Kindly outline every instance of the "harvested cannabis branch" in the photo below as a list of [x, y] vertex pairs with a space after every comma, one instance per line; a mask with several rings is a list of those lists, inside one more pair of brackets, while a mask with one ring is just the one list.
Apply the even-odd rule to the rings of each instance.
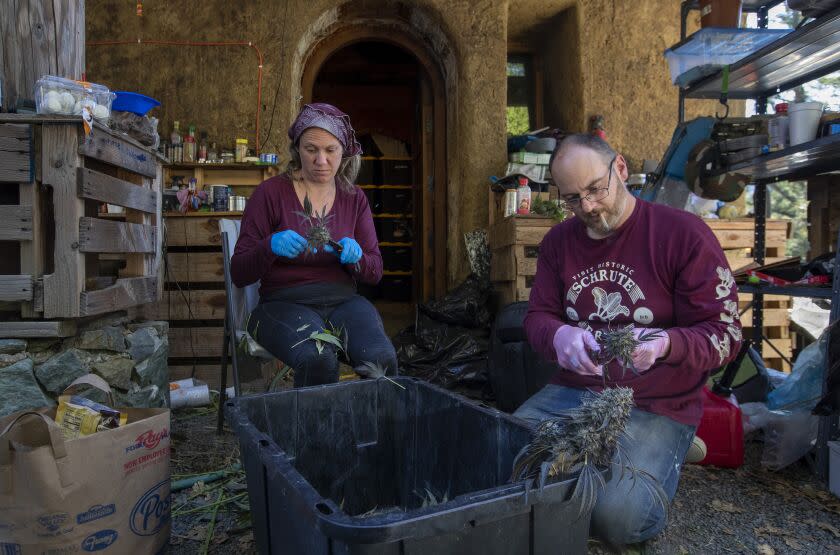
[[384, 378], [404, 390], [406, 389], [404, 386], [387, 376], [385, 368], [380, 364], [375, 362], [365, 361], [358, 368], [354, 369], [356, 373], [364, 377], [375, 379], [378, 378]]
[[661, 331], [643, 330], [637, 338], [633, 333], [634, 325], [630, 324], [613, 330], [609, 328], [598, 333], [595, 337], [602, 349], [597, 353], [591, 353], [594, 364], [604, 365], [606, 379], [606, 365], [616, 359], [622, 367], [622, 380], [624, 377], [624, 369], [630, 369], [635, 375], [639, 374], [632, 361], [632, 355], [636, 348], [643, 343], [661, 337]]
[[548, 480], [557, 481], [571, 479], [576, 481], [572, 498], [581, 500], [581, 514], [591, 511], [596, 502], [598, 489], [606, 487], [602, 472], [615, 463], [620, 467], [622, 474], [626, 468], [633, 474], [634, 481], [641, 476], [644, 487], [649, 487], [667, 512], [667, 497], [655, 479], [646, 472], [635, 469], [623, 450], [619, 440], [626, 435], [626, 429], [634, 403], [632, 389], [623, 387], [605, 389], [602, 393], [589, 392], [584, 395], [580, 406], [563, 412], [559, 417], [542, 422], [537, 428], [531, 442], [523, 448], [514, 460], [512, 481], [539, 478], [539, 488], [543, 488]]
[[304, 211], [295, 211], [295, 213], [303, 219], [305, 224], [309, 226], [305, 236], [307, 243], [306, 253], [315, 253], [319, 250], [323, 250], [325, 245], [331, 245], [334, 249], [337, 244], [332, 238], [328, 226], [333, 217], [332, 213], [328, 215], [326, 206], [323, 207], [320, 213], [314, 210], [307, 193], [304, 199], [303, 207]]

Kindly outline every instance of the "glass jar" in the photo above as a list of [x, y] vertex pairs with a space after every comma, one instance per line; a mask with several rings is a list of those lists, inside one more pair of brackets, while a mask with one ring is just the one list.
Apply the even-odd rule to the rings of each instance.
[[235, 142], [235, 161], [238, 163], [242, 163], [247, 156], [248, 140], [244, 138], [237, 138]]

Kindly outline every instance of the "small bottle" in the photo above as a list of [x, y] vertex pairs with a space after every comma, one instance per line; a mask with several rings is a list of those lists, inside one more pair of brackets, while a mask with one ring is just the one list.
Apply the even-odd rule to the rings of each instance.
[[244, 162], [245, 157], [247, 156], [248, 140], [244, 138], [237, 138], [235, 142], [235, 162], [240, 163]]
[[196, 152], [196, 148], [195, 139], [191, 136], [187, 135], [184, 139], [183, 152], [183, 161], [191, 163], [195, 161]]
[[211, 142], [208, 151], [207, 155], [209, 161], [216, 163], [220, 161], [218, 148], [215, 142]]
[[203, 163], [207, 161], [208, 157], [208, 148], [207, 133], [202, 131], [200, 142], [198, 146], [198, 152], [197, 157], [198, 161]]
[[530, 213], [531, 199], [531, 190], [528, 184], [528, 180], [524, 177], [520, 177], [518, 181], [519, 185], [516, 192], [517, 204], [517, 214], [522, 215], [526, 215]]
[[178, 145], [182, 143], [182, 139], [181, 134], [179, 128], [179, 121], [173, 121], [173, 130], [170, 137], [170, 141], [173, 146]]
[[776, 117], [773, 120], [777, 121], [779, 138], [778, 142], [780, 149], [785, 149], [790, 145], [789, 128], [788, 103], [780, 103], [775, 106]]

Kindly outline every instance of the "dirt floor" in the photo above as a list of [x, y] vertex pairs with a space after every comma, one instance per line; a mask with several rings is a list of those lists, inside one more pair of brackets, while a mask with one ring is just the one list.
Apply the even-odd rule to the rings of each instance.
[[[691, 465], [685, 467], [666, 531], [645, 546], [643, 552], [657, 555], [755, 553], [763, 555], [797, 553], [840, 553], [840, 500], [821, 488], [803, 461], [779, 472], [768, 472], [760, 466], [762, 443], [750, 440], [747, 446], [747, 463], [739, 470], [729, 470]], [[256, 548], [251, 530], [244, 473], [238, 469], [238, 447], [235, 436], [228, 430], [221, 437], [215, 434], [216, 416], [212, 408], [173, 411], [172, 429], [173, 446], [172, 465], [173, 481], [208, 472], [226, 471], [220, 479], [174, 492], [171, 554], [227, 553], [256, 553]], [[589, 553], [607, 553], [593, 543]]]

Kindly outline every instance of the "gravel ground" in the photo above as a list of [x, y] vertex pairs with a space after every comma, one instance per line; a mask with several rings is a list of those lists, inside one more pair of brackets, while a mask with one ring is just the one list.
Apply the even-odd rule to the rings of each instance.
[[[823, 489], [803, 461], [778, 472], [765, 471], [760, 465], [762, 443], [750, 440], [747, 445], [745, 465], [737, 471], [692, 465], [686, 466], [672, 507], [669, 524], [665, 531], [645, 546], [642, 552], [656, 555], [745, 553], [765, 555], [782, 554], [840, 554], [840, 500]], [[244, 472], [232, 472], [219, 481], [177, 493], [173, 499], [173, 526], [169, 553], [179, 555], [204, 553], [223, 554], [256, 553], [247, 506]], [[172, 468], [173, 480], [185, 475], [228, 469], [238, 461], [238, 447], [235, 436], [227, 430], [221, 437], [215, 434], [215, 412], [211, 409], [193, 409], [173, 412], [172, 436], [173, 442]], [[220, 497], [236, 499], [221, 506], [215, 516], [212, 538], [207, 540], [214, 504]], [[593, 542], [589, 553], [608, 553]]]

